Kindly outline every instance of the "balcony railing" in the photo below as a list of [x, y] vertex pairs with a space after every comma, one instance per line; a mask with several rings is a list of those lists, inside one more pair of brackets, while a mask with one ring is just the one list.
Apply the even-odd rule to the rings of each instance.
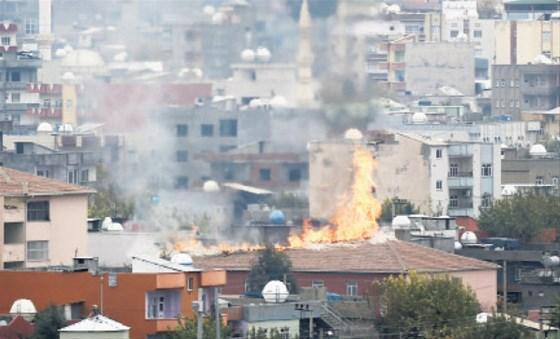
[[450, 199], [449, 205], [449, 209], [458, 209], [473, 208], [473, 203], [471, 199]]
[[2, 255], [3, 253], [2, 258], [4, 262], [14, 262], [25, 261], [25, 244], [21, 243], [19, 244], [4, 244], [3, 246]]

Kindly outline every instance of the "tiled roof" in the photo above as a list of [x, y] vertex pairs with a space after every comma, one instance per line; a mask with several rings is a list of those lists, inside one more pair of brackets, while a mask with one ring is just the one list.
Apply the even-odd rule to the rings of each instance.
[[8, 196], [41, 195], [81, 194], [94, 193], [93, 189], [87, 187], [71, 184], [56, 180], [39, 176], [5, 167], [0, 167], [0, 195]]
[[127, 331], [131, 328], [118, 322], [108, 318], [102, 315], [96, 315], [89, 318], [87, 318], [81, 321], [72, 325], [65, 327], [59, 330], [61, 332], [118, 332]]
[[[408, 271], [441, 273], [445, 272], [498, 269], [496, 265], [476, 259], [460, 256], [403, 241], [390, 240], [382, 243], [361, 243], [329, 246], [321, 249], [289, 249], [284, 252], [291, 258], [294, 272], [325, 272], [368, 273], [400, 273]], [[231, 254], [203, 257], [194, 257], [194, 266], [203, 269], [218, 268], [230, 271], [244, 271], [249, 270], [255, 260], [257, 252], [244, 252]]]

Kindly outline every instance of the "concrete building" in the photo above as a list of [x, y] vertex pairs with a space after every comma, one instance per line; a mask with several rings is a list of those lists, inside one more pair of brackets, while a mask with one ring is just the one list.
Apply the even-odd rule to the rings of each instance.
[[95, 192], [91, 189], [29, 174], [4, 167], [0, 169], [2, 176], [0, 183], [0, 192], [3, 209], [1, 224], [3, 228], [2, 235], [0, 260], [4, 269], [31, 267], [40, 267], [65, 264], [71, 264], [74, 256], [87, 254], [87, 213], [88, 195]]
[[[527, 149], [521, 150], [508, 150], [504, 153], [504, 157], [502, 161], [502, 185], [519, 186], [549, 187], [553, 191], [560, 189], [560, 157], [556, 154], [543, 154], [527, 153]], [[543, 145], [535, 145], [530, 149], [537, 150], [540, 148], [544, 149]]]
[[462, 43], [454, 43], [440, 42], [438, 43], [411, 43], [406, 45], [404, 60], [405, 64], [405, 74], [406, 90], [414, 95], [420, 96], [437, 93], [438, 89], [444, 86], [452, 87], [459, 91], [462, 95], [469, 96], [474, 95], [475, 89], [475, 80], [474, 49], [470, 44]]
[[193, 302], [199, 299], [199, 289], [219, 287], [225, 285], [226, 274], [222, 271], [210, 271], [192, 270], [188, 272], [164, 273], [105, 273], [99, 274], [88, 272], [40, 272], [0, 271], [0, 287], [3, 292], [3, 297], [0, 301], [0, 312], [6, 313], [13, 301], [25, 296], [31, 300], [39, 311], [53, 304], [64, 306], [70, 310], [69, 319], [81, 319], [97, 304], [102, 314], [130, 327], [130, 338], [157, 338], [178, 325], [178, 318], [193, 318]]
[[494, 115], [511, 115], [515, 120], [520, 120], [522, 116], [522, 112], [548, 111], [560, 106], [560, 64], [545, 64], [515, 65], [493, 65], [492, 88], [492, 111]]
[[549, 16], [556, 12], [560, 9], [557, 1], [553, 0], [510, 0], [504, 2], [505, 13], [508, 20], [534, 20]]
[[[405, 274], [412, 271], [419, 273], [444, 274], [461, 279], [464, 284], [472, 288], [484, 310], [489, 310], [496, 306], [497, 292], [496, 265], [455, 255], [406, 242], [390, 241], [372, 244], [367, 242], [353, 246], [326, 246], [320, 250], [304, 249], [288, 249], [284, 251], [291, 260], [294, 274], [299, 287], [325, 287], [327, 291], [349, 296], [362, 296], [366, 294], [372, 282], [392, 275]], [[221, 268], [227, 271], [228, 284], [223, 288], [223, 293], [238, 294], [243, 293], [248, 273], [257, 255], [256, 251], [232, 254], [193, 258], [195, 266], [206, 268]]]
[[540, 55], [544, 55], [550, 59], [558, 61], [560, 57], [560, 25], [560, 21], [556, 20], [523, 20], [521, 21], [497, 21], [495, 29], [495, 46], [496, 56], [493, 64], [502, 65], [506, 65], [525, 64], [534, 63], [536, 58]]
[[14, 23], [0, 23], [0, 37], [1, 41], [0, 50], [1, 55], [0, 60], [0, 89], [0, 130], [4, 132], [12, 130], [16, 126], [20, 124], [21, 116], [26, 113], [30, 108], [39, 104], [38, 99], [34, 96], [27, 93], [28, 84], [37, 82], [37, 69], [41, 66], [41, 61], [38, 57], [29, 52], [22, 52], [16, 39], [18, 28]]
[[87, 318], [69, 326], [59, 329], [60, 339], [130, 339], [129, 333], [130, 327], [124, 325], [118, 322], [108, 318], [100, 314], [96, 314], [90, 316]]

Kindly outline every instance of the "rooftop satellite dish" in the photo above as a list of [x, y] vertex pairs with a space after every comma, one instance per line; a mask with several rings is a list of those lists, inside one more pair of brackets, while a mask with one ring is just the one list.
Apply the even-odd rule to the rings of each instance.
[[262, 295], [267, 303], [281, 303], [285, 302], [289, 295], [288, 289], [284, 283], [280, 281], [276, 280], [272, 280], [267, 283], [264, 287], [262, 291]]

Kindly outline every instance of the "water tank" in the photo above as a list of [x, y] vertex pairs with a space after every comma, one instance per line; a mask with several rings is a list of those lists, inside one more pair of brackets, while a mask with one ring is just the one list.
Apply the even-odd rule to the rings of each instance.
[[32, 301], [28, 299], [17, 299], [12, 305], [9, 312], [11, 314], [35, 314], [38, 312], [37, 311]]
[[460, 238], [462, 244], [476, 244], [478, 241], [478, 239], [475, 233], [471, 231], [467, 231], [463, 233]]
[[65, 133], [69, 133], [73, 132], [73, 128], [71, 124], [66, 124], [59, 125], [58, 132]]
[[47, 122], [43, 122], [38, 125], [37, 130], [38, 133], [51, 133], [53, 132], [53, 128], [52, 125]]
[[502, 196], [511, 196], [516, 194], [517, 190], [514, 185], [504, 185], [502, 188], [502, 193], [501, 191]]
[[286, 285], [282, 282], [277, 280], [272, 280], [267, 283], [264, 287], [262, 291], [262, 295], [266, 302], [271, 303], [281, 303], [285, 302], [289, 295]]
[[392, 227], [395, 228], [410, 228], [411, 224], [411, 222], [409, 218], [407, 216], [403, 215], [397, 215], [399, 216], [395, 216], [392, 221]]
[[213, 180], [209, 180], [203, 183], [203, 191], [206, 192], [210, 193], [213, 192], [219, 192], [220, 190], [219, 184], [215, 181]]
[[547, 155], [547, 151], [543, 144], [533, 144], [535, 145], [531, 146], [529, 153], [531, 157], [538, 157], [545, 156]]
[[426, 114], [425, 114], [421, 112], [417, 112], [413, 114], [411, 120], [413, 124], [424, 124], [428, 122], [428, 118], [427, 118]]
[[270, 52], [267, 48], [262, 47], [258, 47], [256, 51], [256, 58], [261, 62], [266, 62], [270, 61], [271, 57], [271, 53]]
[[270, 98], [269, 104], [274, 108], [284, 108], [288, 106], [288, 102], [286, 98], [285, 97], [276, 95], [271, 100]]
[[172, 256], [170, 261], [173, 263], [180, 264], [178, 265], [192, 266], [193, 263], [192, 258], [191, 256], [185, 253], [177, 253]]
[[560, 257], [558, 256], [544, 256], [542, 260], [544, 266], [547, 267], [555, 267], [560, 265]]
[[255, 53], [253, 50], [249, 49], [246, 49], [241, 52], [241, 59], [246, 62], [251, 62], [255, 60]]
[[225, 20], [225, 16], [224, 13], [220, 12], [218, 12], [212, 15], [212, 23], [218, 25], [222, 24]]
[[457, 250], [461, 250], [463, 247], [464, 246], [460, 243], [462, 242], [456, 241], [454, 243], [454, 249]]
[[269, 221], [271, 224], [278, 225], [283, 225], [286, 223], [286, 219], [284, 213], [280, 210], [273, 210], [269, 215]]
[[348, 140], [361, 140], [363, 139], [363, 135], [361, 131], [357, 129], [353, 128], [352, 128], [345, 131], [344, 138]]

